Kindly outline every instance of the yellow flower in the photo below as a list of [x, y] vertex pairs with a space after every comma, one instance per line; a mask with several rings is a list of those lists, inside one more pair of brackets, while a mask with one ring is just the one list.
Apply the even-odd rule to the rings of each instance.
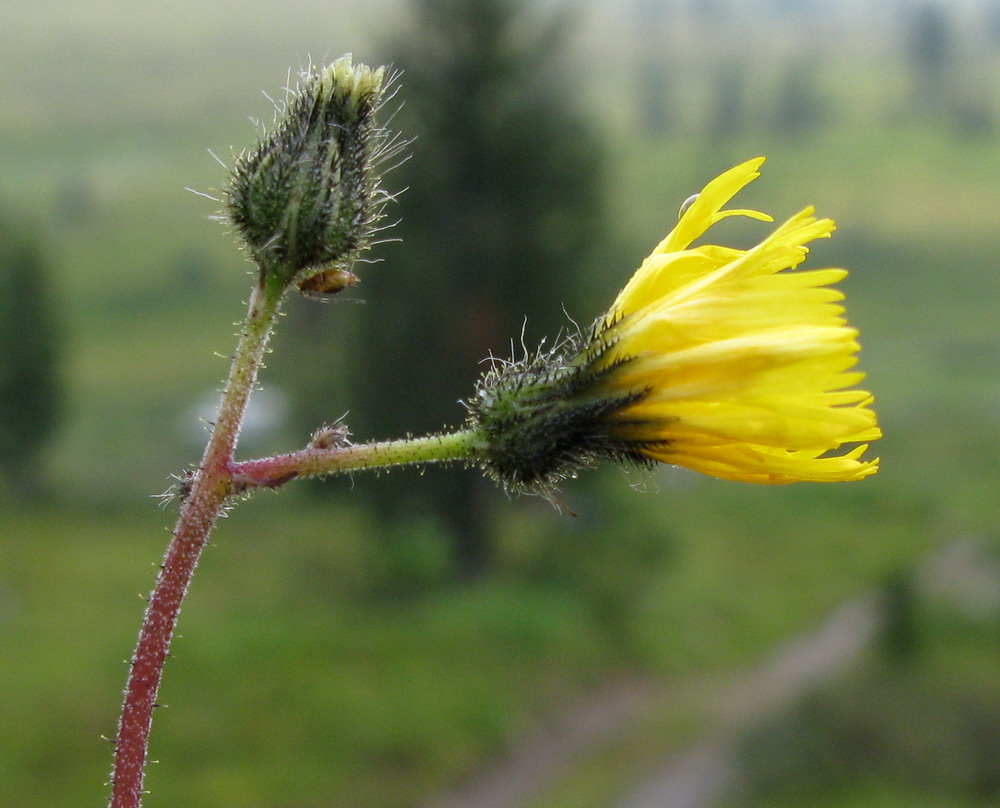
[[628, 396], [626, 404], [603, 416], [609, 435], [646, 458], [682, 466], [721, 478], [760, 483], [858, 480], [877, 472], [878, 460], [861, 460], [867, 442], [881, 437], [869, 392], [855, 388], [864, 374], [852, 371], [858, 350], [857, 331], [845, 324], [842, 293], [830, 287], [848, 274], [842, 268], [789, 272], [805, 259], [811, 240], [830, 236], [835, 226], [830, 219], [816, 219], [810, 207], [792, 217], [756, 246], [747, 251], [712, 245], [690, 246], [714, 224], [726, 216], [741, 215], [772, 222], [772, 218], [758, 211], [721, 209], [741, 189], [758, 176], [763, 157], [736, 166], [708, 184], [683, 213], [676, 227], [644, 262], [597, 325], [582, 358], [597, 373], [593, 394]]
[[676, 227], [647, 258], [589, 334], [579, 334], [518, 361], [495, 362], [468, 403], [472, 460], [508, 489], [547, 493], [581, 467], [604, 461], [676, 464], [720, 478], [759, 483], [859, 480], [877, 472], [878, 460], [862, 460], [868, 441], [881, 437], [869, 392], [855, 388], [864, 375], [853, 370], [859, 348], [856, 331], [845, 323], [841, 292], [830, 287], [848, 274], [842, 269], [793, 270], [805, 259], [810, 241], [832, 234], [833, 221], [815, 218], [811, 207], [792, 217], [751, 250], [710, 245], [691, 247], [714, 223], [734, 214], [771, 222], [771, 216], [752, 210], [722, 210], [736, 193], [758, 176], [763, 157], [732, 168], [707, 185], [684, 209]]

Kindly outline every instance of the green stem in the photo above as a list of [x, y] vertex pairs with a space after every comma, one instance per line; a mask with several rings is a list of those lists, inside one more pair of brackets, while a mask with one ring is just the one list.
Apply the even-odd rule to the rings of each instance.
[[298, 477], [311, 477], [360, 470], [376, 469], [406, 465], [445, 462], [460, 460], [471, 461], [478, 457], [485, 447], [478, 433], [472, 430], [461, 430], [456, 432], [390, 441], [353, 445], [337, 445], [326, 448], [314, 445], [293, 453], [232, 464], [233, 485], [243, 487], [276, 487]]
[[283, 288], [275, 283], [266, 283], [263, 278], [251, 295], [247, 320], [234, 358], [218, 415], [202, 461], [183, 506], [147, 608], [129, 673], [115, 747], [110, 808], [137, 808], [141, 805], [149, 735], [158, 689], [180, 607], [201, 552], [216, 521], [232, 491], [232, 460], [247, 403], [261, 366]]

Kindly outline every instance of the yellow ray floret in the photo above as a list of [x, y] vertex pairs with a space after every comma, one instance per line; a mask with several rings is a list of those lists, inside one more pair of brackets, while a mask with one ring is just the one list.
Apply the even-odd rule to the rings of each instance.
[[719, 477], [761, 483], [856, 480], [877, 472], [878, 459], [864, 460], [865, 443], [881, 436], [869, 392], [853, 388], [864, 376], [852, 370], [858, 350], [857, 332], [845, 323], [841, 292], [829, 287], [847, 275], [841, 268], [790, 272], [805, 259], [810, 241], [831, 236], [834, 222], [816, 218], [809, 207], [785, 222], [748, 251], [712, 245], [690, 246], [714, 224], [726, 216], [741, 215], [772, 222], [771, 217], [753, 210], [722, 210], [735, 194], [756, 177], [764, 158], [756, 158], [731, 169], [707, 185], [683, 213], [676, 227], [643, 263], [600, 321], [591, 346], [597, 367], [609, 370], [600, 380], [601, 393], [628, 395], [631, 402], [610, 416], [609, 430], [649, 459], [676, 464]]

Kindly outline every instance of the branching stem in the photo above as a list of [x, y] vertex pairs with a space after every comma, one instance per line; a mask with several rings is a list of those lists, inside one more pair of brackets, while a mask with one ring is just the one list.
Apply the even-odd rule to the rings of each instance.
[[276, 488], [293, 479], [356, 470], [474, 458], [481, 448], [476, 433], [469, 431], [357, 445], [341, 441], [328, 446], [316, 441], [298, 452], [237, 463], [233, 458], [246, 407], [262, 362], [282, 292], [281, 285], [261, 282], [252, 292], [249, 310], [211, 437], [183, 505], [144, 618], [126, 687], [115, 749], [110, 808], [140, 808], [152, 717], [163, 669], [181, 605], [198, 560], [217, 519], [231, 497], [252, 488]]
[[231, 492], [232, 482], [231, 464], [247, 403], [261, 365], [281, 296], [281, 286], [266, 282], [262, 279], [252, 292], [246, 323], [234, 358], [218, 415], [203, 458], [184, 503], [147, 608], [129, 673], [115, 747], [110, 808], [137, 808], [141, 805], [149, 733], [163, 668], [181, 604], [203, 547]]

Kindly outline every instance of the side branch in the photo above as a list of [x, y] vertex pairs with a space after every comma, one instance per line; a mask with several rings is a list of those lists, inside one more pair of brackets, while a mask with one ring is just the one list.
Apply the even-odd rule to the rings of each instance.
[[253, 488], [277, 488], [296, 478], [321, 476], [352, 471], [386, 468], [407, 465], [474, 460], [483, 447], [476, 433], [470, 430], [429, 436], [363, 444], [340, 444], [329, 447], [310, 446], [296, 452], [231, 464], [233, 493]]

